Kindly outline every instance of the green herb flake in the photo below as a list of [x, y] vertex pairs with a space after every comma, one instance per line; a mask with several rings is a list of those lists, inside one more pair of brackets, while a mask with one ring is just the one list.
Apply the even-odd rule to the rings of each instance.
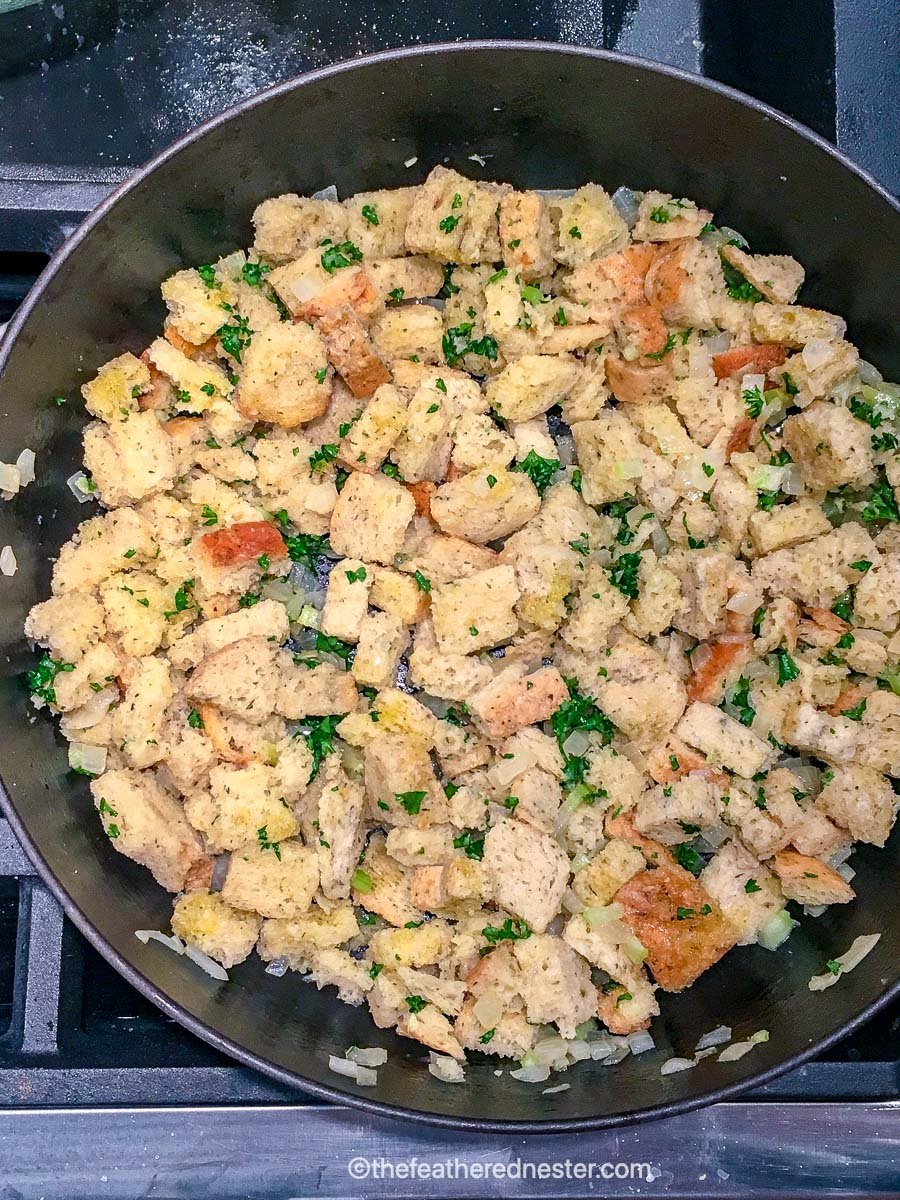
[[421, 809], [422, 802], [426, 795], [426, 791], [407, 791], [409, 792], [395, 793], [395, 799], [409, 815], [418, 815]]
[[262, 826], [257, 831], [257, 836], [260, 848], [263, 850], [271, 850], [275, 855], [276, 859], [281, 860], [281, 851], [279, 842], [273, 842], [269, 840], [267, 832], [267, 826]]
[[608, 569], [610, 581], [623, 595], [630, 599], [637, 599], [639, 594], [638, 577], [642, 555], [636, 552], [621, 554]]
[[422, 996], [415, 994], [405, 996], [405, 1001], [410, 1013], [416, 1014], [426, 1007], [427, 1002]]
[[546, 458], [537, 454], [532, 448], [521, 462], [514, 464], [512, 469], [527, 474], [541, 496], [543, 496], [554, 475], [560, 468], [560, 461], [556, 459]]
[[380, 224], [378, 215], [374, 206], [366, 204], [361, 207], [361, 215], [367, 223], [373, 226], [377, 226]]
[[780, 688], [799, 677], [800, 671], [795, 661], [784, 647], [779, 647], [774, 652], [777, 668], [777, 683]]
[[321, 264], [325, 271], [332, 275], [336, 270], [351, 266], [355, 262], [362, 262], [363, 255], [359, 248], [350, 241], [327, 245], [323, 250], [320, 259]]

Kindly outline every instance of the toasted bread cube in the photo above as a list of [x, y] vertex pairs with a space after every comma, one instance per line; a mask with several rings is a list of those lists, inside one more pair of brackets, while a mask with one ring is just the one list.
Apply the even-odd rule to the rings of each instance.
[[684, 684], [668, 667], [664, 659], [651, 647], [628, 634], [623, 634], [602, 661], [607, 675], [600, 678], [596, 688], [598, 702], [616, 726], [645, 750], [650, 749], [670, 731], [682, 715], [686, 701]]
[[496, 260], [499, 256], [499, 238], [496, 211], [502, 192], [497, 186], [480, 184], [466, 178], [454, 170], [439, 165], [433, 168], [425, 182], [418, 190], [409, 214], [405, 235], [407, 248], [415, 253], [427, 254], [441, 262], [472, 263]]
[[407, 400], [393, 384], [382, 384], [363, 409], [358, 419], [353, 421], [341, 439], [339, 459], [351, 469], [371, 473], [377, 471], [405, 429], [407, 417]]
[[358, 684], [380, 688], [387, 687], [394, 683], [398, 666], [408, 644], [408, 632], [396, 616], [386, 612], [376, 612], [363, 618], [361, 625], [357, 651], [351, 668], [353, 676]]
[[410, 402], [406, 415], [405, 428], [393, 447], [392, 456], [404, 480], [409, 482], [442, 480], [446, 473], [451, 451], [452, 407], [442, 394], [427, 386], [419, 387]]
[[555, 237], [548, 203], [545, 197], [536, 192], [508, 192], [501, 198], [499, 216], [499, 233], [503, 260], [507, 267], [516, 272], [522, 280], [529, 281], [551, 274], [554, 268]]
[[665, 242], [685, 238], [696, 238], [705, 224], [711, 221], [712, 215], [709, 211], [701, 209], [692, 201], [684, 198], [676, 199], [669, 194], [651, 190], [644, 193], [638, 209], [638, 220], [632, 232], [635, 242]]
[[469, 696], [468, 702], [472, 713], [478, 723], [491, 738], [507, 737], [527, 725], [535, 724], [548, 719], [568, 698], [568, 690], [562, 677], [556, 667], [545, 667], [527, 675], [522, 675], [512, 667], [502, 671], [490, 682]]
[[204, 834], [210, 846], [217, 850], [236, 850], [258, 839], [258, 830], [266, 829], [265, 839], [273, 844], [293, 836], [297, 829], [297, 821], [293, 813], [283, 802], [278, 771], [261, 763], [252, 763], [244, 768], [221, 764], [210, 771], [208, 792], [196, 792], [188, 796], [185, 803], [185, 813], [193, 826]]
[[270, 842], [266, 836], [233, 851], [221, 893], [222, 899], [233, 907], [271, 918], [289, 918], [299, 916], [308, 910], [319, 883], [319, 871], [316, 851], [295, 840]]
[[243, 368], [236, 401], [239, 410], [249, 418], [271, 422], [285, 428], [292, 428], [321, 416], [327, 409], [331, 388], [327, 375], [328, 359], [322, 338], [311, 326], [302, 322], [294, 324], [281, 322], [255, 333], [249, 345], [243, 353]]
[[835, 767], [816, 799], [816, 807], [849, 832], [854, 841], [862, 841], [881, 846], [885, 844], [894, 820], [895, 798], [890, 782], [879, 772], [869, 767], [854, 764], [846, 767]]
[[575, 422], [572, 428], [576, 454], [582, 474], [582, 496], [589, 505], [601, 505], [624, 497], [634, 491], [634, 480], [617, 471], [617, 464], [641, 460], [642, 448], [637, 430], [623, 413], [617, 410], [600, 413], [595, 421]]
[[869, 428], [850, 413], [849, 409], [817, 400], [802, 412], [786, 418], [783, 431], [784, 444], [798, 466], [806, 484], [814, 491], [829, 491], [852, 482], [870, 470], [872, 466], [871, 437]]
[[[120, 703], [112, 715], [111, 734], [129, 766], [143, 769], [157, 762], [162, 756], [162, 728], [166, 709], [176, 692], [169, 663], [162, 658], [146, 657], [139, 660]], [[58, 702], [61, 708], [65, 701], [61, 685], [57, 685]], [[71, 674], [74, 679], [81, 673], [77, 670]], [[78, 666], [84, 666], [87, 660], [83, 658]]]
[[353, 472], [339, 495], [331, 520], [330, 542], [335, 551], [345, 556], [390, 565], [402, 548], [406, 531], [415, 514], [415, 501], [399, 483], [380, 474], [368, 475], [361, 472]]
[[[900, 616], [900, 553], [885, 554], [880, 562], [866, 572], [856, 585], [854, 596], [854, 619], [856, 624], [891, 634], [897, 627]], [[855, 670], [864, 670], [863, 665], [852, 662], [852, 655], [846, 659]], [[857, 638], [854, 648], [858, 654], [864, 644], [861, 638]], [[868, 674], [878, 674], [877, 670], [864, 672]]]
[[260, 636], [278, 646], [288, 638], [289, 628], [286, 612], [283, 605], [274, 600], [264, 599], [255, 605], [221, 617], [204, 621], [193, 628], [190, 633], [176, 642], [168, 653], [173, 666], [180, 670], [186, 670], [196, 666], [208, 655], [247, 636]]
[[753, 306], [751, 329], [754, 339], [761, 343], [780, 343], [796, 348], [801, 348], [811, 341], [820, 339], [828, 341], [842, 337], [846, 331], [846, 322], [839, 316], [820, 310], [794, 305], [759, 302]]
[[384, 836], [376, 833], [369, 839], [361, 867], [372, 886], [364, 892], [354, 888], [352, 892], [353, 903], [375, 913], [395, 927], [401, 927], [422, 921], [425, 913], [413, 903], [411, 892], [411, 877], [409, 872], [386, 853]]
[[555, 198], [550, 203], [558, 233], [558, 244], [555, 254], [557, 260], [567, 266], [575, 266], [590, 259], [619, 250], [628, 243], [628, 228], [608, 194], [597, 184], [590, 183], [580, 187], [572, 196]]
[[502, 644], [517, 632], [519, 625], [514, 609], [520, 595], [511, 566], [498, 566], [474, 574], [459, 582], [435, 585], [432, 590], [432, 615], [439, 653], [445, 654], [467, 654]]
[[733, 266], [768, 300], [774, 303], [792, 304], [805, 278], [804, 267], [791, 257], [784, 255], [753, 255], [730, 243], [725, 243], [720, 250], [722, 257]]
[[176, 464], [172, 444], [153, 412], [133, 414], [127, 418], [110, 425], [96, 423], [88, 426], [84, 434], [84, 462], [93, 479], [100, 497], [108, 508], [132, 504], [161, 491], [169, 490], [175, 484]]
[[854, 898], [855, 892], [836, 870], [817, 858], [806, 856], [792, 850], [782, 850], [773, 857], [772, 866], [781, 883], [784, 894], [787, 898], [808, 906], [848, 903]]
[[189, 823], [178, 801], [163, 789], [152, 772], [112, 769], [91, 781], [90, 788], [104, 828], [116, 850], [146, 867], [161, 886], [172, 892], [180, 891], [190, 870], [206, 858], [201, 840]]
[[444, 532], [480, 544], [504, 537], [520, 528], [540, 510], [541, 500], [536, 488], [527, 475], [497, 466], [493, 469], [473, 471], [439, 487], [432, 498], [431, 509], [433, 519]]
[[573, 880], [573, 890], [589, 906], [602, 906], [610, 903], [618, 889], [644, 867], [644, 858], [640, 851], [625, 840], [613, 838], [592, 857], [585, 867], [575, 874]]
[[694, 702], [688, 708], [675, 729], [676, 735], [702, 752], [711, 764], [721, 766], [748, 780], [764, 768], [772, 755], [772, 748], [743, 725], [717, 708], [701, 702]]
[[218, 286], [208, 287], [195, 269], [186, 269], [177, 272], [162, 282], [161, 289], [162, 295], [170, 314], [168, 323], [188, 343], [199, 346], [214, 336], [219, 328], [228, 321], [222, 309], [226, 296]]
[[184, 686], [189, 698], [210, 703], [241, 716], [254, 723], [260, 723], [273, 713], [278, 697], [280, 681], [275, 661], [277, 646], [261, 636], [250, 636], [231, 643], [205, 657]]
[[291, 969], [302, 969], [300, 964], [311, 949], [323, 949], [334, 948], [355, 938], [359, 932], [359, 927], [352, 904], [346, 902], [332, 905], [326, 911], [315, 904], [303, 915], [288, 919], [268, 919], [263, 922], [258, 950], [260, 957], [267, 961], [277, 957], [285, 957]]
[[435, 297], [443, 286], [443, 270], [439, 264], [425, 256], [414, 255], [403, 257], [390, 257], [368, 263], [367, 270], [384, 302], [398, 302]]
[[179, 897], [175, 903], [172, 919], [172, 931], [189, 945], [196, 948], [227, 968], [244, 961], [252, 951], [258, 937], [260, 921], [254, 913], [239, 910], [229, 905], [222, 895], [197, 891]]
[[521, 992], [529, 1021], [536, 1024], [556, 1023], [562, 1038], [576, 1038], [576, 1026], [591, 1018], [596, 1010], [597, 994], [591, 978], [589, 965], [564, 941], [558, 937], [536, 933], [530, 937], [513, 943], [513, 952], [521, 971]]
[[[390, 970], [395, 971], [400, 967], [423, 967], [437, 963], [448, 954], [451, 941], [450, 928], [445, 921], [431, 920], [416, 928], [386, 928], [375, 932], [369, 942], [369, 953], [373, 962], [380, 962]], [[393, 830], [389, 836], [412, 831]]]
[[686, 988], [736, 944], [737, 935], [703, 887], [686, 871], [669, 861], [661, 860], [654, 870], [645, 870], [635, 875], [619, 889], [615, 897], [624, 909], [622, 919], [648, 951], [647, 964], [662, 990], [678, 992]]
[[579, 364], [565, 355], [523, 355], [487, 383], [486, 395], [490, 406], [505, 420], [513, 422], [527, 421], [544, 413], [566, 397], [580, 376]]
[[418, 192], [416, 186], [356, 193], [342, 202], [347, 221], [347, 236], [363, 253], [366, 259], [379, 259], [405, 254], [405, 230], [410, 210]]
[[726, 918], [739, 934], [738, 945], [755, 943], [762, 927], [784, 905], [784, 898], [777, 880], [765, 866], [758, 862], [740, 841], [736, 838], [722, 845], [700, 874], [700, 883], [720, 908]]
[[685, 837], [717, 827], [720, 823], [719, 788], [706, 778], [696, 774], [690, 774], [665, 787], [658, 786], [643, 793], [636, 806], [633, 817], [635, 828], [667, 846], [682, 842]]
[[357, 642], [366, 616], [372, 582], [372, 568], [367, 568], [359, 559], [345, 558], [333, 568], [329, 575], [326, 599], [322, 612], [320, 627], [322, 633], [347, 642]]
[[453, 1027], [455, 1036], [464, 1049], [484, 1051], [496, 1056], [520, 1060], [534, 1045], [538, 1032], [538, 1027], [529, 1023], [524, 1014], [504, 1012], [494, 1027], [489, 1030], [479, 1021], [474, 1012], [475, 1001], [470, 998], [465, 1001]]
[[568, 858], [555, 839], [515, 819], [509, 819], [491, 828], [485, 837], [484, 862], [497, 904], [528, 924], [535, 933], [542, 933], [558, 911], [567, 884], [569, 869]]
[[364, 326], [350, 305], [344, 304], [330, 309], [319, 317], [316, 327], [324, 342], [329, 361], [343, 378], [347, 386], [356, 398], [366, 398], [373, 395], [380, 386], [390, 381], [390, 372], [369, 337]]
[[146, 364], [132, 354], [125, 352], [99, 367], [96, 376], [82, 386], [81, 391], [87, 411], [97, 418], [112, 424], [139, 410], [139, 395], [150, 389], [151, 383], [150, 371]]
[[389, 308], [374, 321], [371, 330], [372, 341], [378, 353], [386, 360], [415, 356], [423, 363], [440, 363], [442, 356], [441, 348], [443, 333], [442, 313], [427, 305], [404, 305], [396, 308]]
[[369, 603], [375, 607], [393, 615], [404, 625], [413, 625], [425, 616], [429, 608], [429, 594], [421, 588], [414, 578], [388, 567], [379, 566], [372, 568], [372, 583], [369, 595]]
[[318, 246], [326, 237], [340, 243], [347, 231], [347, 213], [337, 201], [317, 200], [289, 193], [265, 199], [255, 210], [252, 218], [255, 231], [254, 249], [269, 262], [283, 263], [295, 258], [304, 250]]
[[276, 705], [279, 714], [291, 720], [296, 720], [304, 717], [334, 715], [352, 712], [357, 707], [358, 697], [354, 678], [350, 673], [331, 663], [326, 662], [314, 667], [295, 665], [289, 660], [280, 662], [280, 684]]
[[769, 512], [753, 511], [749, 518], [749, 532], [757, 555], [764, 555], [783, 548], [796, 545], [829, 532], [831, 527], [820, 506], [812, 500], [802, 498], [792, 503], [779, 505]]

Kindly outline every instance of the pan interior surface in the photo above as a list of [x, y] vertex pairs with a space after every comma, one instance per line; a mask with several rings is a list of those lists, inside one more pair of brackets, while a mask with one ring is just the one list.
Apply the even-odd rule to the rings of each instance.
[[[685, 1109], [740, 1089], [805, 1057], [862, 1019], [896, 987], [900, 943], [894, 905], [900, 850], [896, 829], [885, 850], [863, 845], [855, 852], [857, 902], [803, 923], [777, 953], [750, 946], [734, 951], [683, 994], [666, 996], [652, 1030], [658, 1049], [612, 1067], [582, 1062], [558, 1079], [571, 1087], [554, 1095], [496, 1074], [496, 1060], [471, 1061], [464, 1086], [447, 1086], [428, 1075], [425, 1049], [374, 1027], [365, 1008], [351, 1008], [292, 975], [273, 978], [255, 957], [232, 971], [224, 986], [157, 944], [140, 945], [135, 928], [168, 928], [171, 901], [144, 870], [115, 853], [96, 819], [86, 782], [68, 772], [65, 745], [47, 718], [32, 720], [18, 676], [34, 662], [21, 633], [27, 609], [48, 594], [51, 560], [88, 510], [77, 505], [65, 482], [81, 465], [79, 386], [104, 360], [127, 349], [140, 353], [162, 324], [159, 281], [184, 265], [211, 261], [249, 240], [251, 212], [261, 199], [284, 192], [311, 193], [333, 182], [340, 194], [420, 183], [435, 163], [521, 187], [566, 188], [594, 179], [611, 191], [622, 184], [692, 197], [746, 237], [755, 251], [794, 254], [808, 269], [802, 302], [844, 315], [859, 351], [890, 379], [900, 373], [893, 333], [896, 289], [886, 265], [897, 242], [897, 212], [889, 199], [815, 138], [761, 107], [677, 73], [605, 54], [538, 45], [476, 44], [380, 55], [282, 85], [185, 139], [104, 205], [56, 259], [17, 318], [0, 355], [0, 401], [8, 459], [27, 445], [37, 454], [37, 481], [0, 509], [0, 543], [13, 545], [20, 568], [4, 585], [1, 702], [6, 732], [2, 761], [7, 808], [16, 829], [80, 928], [134, 984], [196, 1033], [252, 1065], [323, 1095], [419, 1119], [483, 1128], [566, 1129], [597, 1127]], [[693, 1070], [661, 1078], [660, 1065], [672, 1055], [691, 1055], [701, 1034], [721, 1024], [733, 1025], [736, 1040], [767, 1029], [770, 1039], [737, 1063], [704, 1060]], [[328, 1072], [328, 1058], [353, 1044], [386, 1046], [390, 1055], [374, 1089], [365, 1089]], [[879, 947], [849, 976], [824, 993], [811, 993], [806, 983], [859, 934], [881, 932]]]

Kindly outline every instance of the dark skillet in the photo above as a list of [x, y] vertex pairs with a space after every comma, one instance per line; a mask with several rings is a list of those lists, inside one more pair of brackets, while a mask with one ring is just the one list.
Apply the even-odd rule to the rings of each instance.
[[[39, 871], [79, 929], [130, 982], [198, 1036], [246, 1063], [322, 1097], [422, 1121], [487, 1130], [548, 1131], [599, 1128], [686, 1110], [738, 1092], [791, 1068], [850, 1032], [897, 992], [900, 937], [895, 913], [900, 841], [896, 831], [885, 851], [863, 846], [855, 855], [857, 902], [804, 922], [776, 954], [757, 947], [736, 950], [683, 995], [663, 997], [663, 1014], [652, 1029], [659, 1049], [611, 1068], [581, 1063], [564, 1077], [571, 1088], [553, 1096], [494, 1073], [495, 1061], [471, 1062], [465, 1086], [442, 1085], [427, 1074], [423, 1048], [375, 1029], [365, 1009], [353, 1009], [293, 977], [268, 977], [256, 958], [233, 970], [230, 984], [220, 985], [158, 945], [141, 946], [134, 928], [168, 928], [171, 901], [144, 870], [117, 854], [101, 831], [84, 781], [67, 772], [64, 744], [45, 717], [31, 721], [18, 675], [33, 662], [20, 632], [27, 608], [47, 595], [51, 557], [89, 510], [76, 504], [64, 482], [81, 464], [79, 385], [101, 362], [127, 348], [139, 353], [158, 330], [164, 313], [157, 285], [178, 267], [210, 260], [249, 241], [250, 215], [258, 200], [285, 191], [312, 192], [333, 181], [341, 193], [420, 182], [433, 164], [445, 161], [467, 173], [533, 187], [564, 187], [595, 179], [608, 186], [654, 187], [695, 198], [748, 238], [754, 250], [792, 253], [808, 268], [804, 301], [845, 315], [852, 339], [889, 379], [900, 376], [893, 326], [898, 221], [896, 204], [874, 182], [809, 131], [731, 90], [636, 59], [553, 45], [486, 42], [390, 52], [312, 73], [243, 103], [178, 141], [103, 203], [51, 262], [13, 322], [0, 352], [1, 457], [10, 462], [25, 445], [37, 451], [37, 482], [0, 509], [0, 544], [13, 544], [20, 570], [1, 584], [4, 809]], [[736, 1038], [767, 1028], [771, 1039], [736, 1064], [707, 1060], [691, 1071], [660, 1078], [660, 1064], [673, 1054], [690, 1054], [701, 1034], [723, 1022], [734, 1026]], [[329, 1073], [327, 1058], [354, 1044], [386, 1046], [391, 1054], [375, 1089], [367, 1090]], [[806, 982], [858, 935], [881, 930], [881, 943], [856, 971], [824, 993], [810, 993]]]

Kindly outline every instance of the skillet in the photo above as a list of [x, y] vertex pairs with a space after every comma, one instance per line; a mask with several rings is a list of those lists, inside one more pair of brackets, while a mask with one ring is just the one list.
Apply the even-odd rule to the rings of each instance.
[[[159, 945], [138, 943], [135, 928], [168, 928], [170, 899], [144, 870], [115, 852], [99, 826], [85, 780], [68, 772], [65, 745], [48, 719], [31, 717], [19, 676], [34, 662], [21, 633], [25, 612], [49, 590], [50, 559], [90, 510], [77, 505], [64, 481], [81, 466], [80, 432], [85, 419], [77, 388], [103, 361], [127, 349], [140, 354], [163, 320], [158, 282], [183, 265], [210, 261], [249, 240], [251, 211], [262, 198], [287, 191], [309, 193], [334, 182], [340, 194], [420, 182], [436, 162], [522, 187], [561, 188], [595, 179], [611, 190], [622, 184], [691, 196], [746, 236], [755, 252], [792, 252], [808, 269], [802, 300], [846, 316], [850, 337], [888, 379], [900, 375], [893, 329], [896, 291], [889, 265], [897, 250], [898, 206], [881, 187], [809, 130], [737, 92], [666, 67], [606, 52], [542, 43], [476, 42], [392, 51], [319, 70], [250, 98], [178, 140], [103, 202], [49, 263], [0, 344], [1, 458], [11, 462], [26, 445], [37, 453], [37, 481], [0, 509], [0, 544], [12, 544], [20, 566], [14, 578], [0, 580], [1, 803], [15, 833], [76, 926], [128, 981], [188, 1029], [229, 1055], [316, 1096], [407, 1119], [483, 1131], [552, 1132], [609, 1127], [682, 1112], [762, 1084], [846, 1036], [899, 992], [900, 931], [895, 917], [900, 838], [896, 829], [885, 850], [863, 845], [854, 854], [858, 901], [802, 923], [777, 953], [750, 946], [735, 951], [681, 995], [665, 997], [653, 1030], [658, 1049], [609, 1068], [588, 1061], [569, 1069], [561, 1094], [495, 1076], [496, 1061], [472, 1061], [463, 1086], [444, 1085], [428, 1075], [424, 1048], [374, 1027], [365, 1009], [353, 1009], [291, 975], [275, 979], [254, 955], [221, 985]], [[765, 1028], [771, 1038], [737, 1063], [704, 1060], [691, 1071], [660, 1077], [660, 1064], [673, 1055], [690, 1055], [700, 1035], [725, 1022], [737, 1040]], [[371, 1090], [328, 1072], [327, 1059], [353, 1044], [386, 1046], [390, 1057]], [[857, 970], [823, 993], [810, 993], [806, 983], [860, 934], [879, 931], [882, 941]]]

